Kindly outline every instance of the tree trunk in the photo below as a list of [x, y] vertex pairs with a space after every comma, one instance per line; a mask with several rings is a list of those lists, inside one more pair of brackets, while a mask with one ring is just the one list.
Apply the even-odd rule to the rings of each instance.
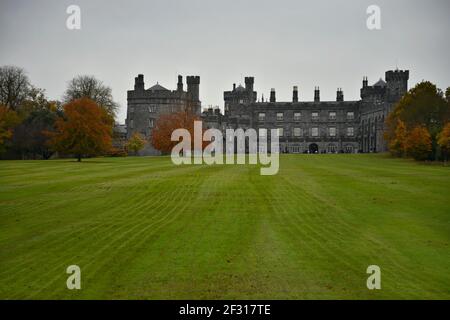
[[77, 158], [77, 162], [81, 162], [81, 155], [78, 155]]

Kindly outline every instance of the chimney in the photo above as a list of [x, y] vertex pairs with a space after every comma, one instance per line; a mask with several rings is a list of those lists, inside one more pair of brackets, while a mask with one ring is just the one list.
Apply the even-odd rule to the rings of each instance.
[[368, 79], [366, 75], [364, 78], [363, 76], [363, 88], [364, 88], [368, 86]]
[[344, 101], [344, 97], [343, 93], [342, 88], [338, 88], [337, 91], [336, 100], [337, 102], [341, 102]]
[[177, 90], [181, 92], [182, 90], [183, 92], [183, 84], [182, 75], [178, 75], [178, 77]]
[[134, 89], [135, 91], [142, 90], [143, 92], [144, 88], [144, 78], [143, 74], [139, 74], [136, 78], [135, 76], [135, 82]]
[[234, 83], [233, 83], [233, 90], [234, 92], [236, 88], [236, 84]]
[[273, 88], [271, 88], [270, 95], [270, 102], [272, 103], [276, 102], [275, 91], [275, 89]]
[[314, 95], [314, 102], [320, 102], [320, 90], [318, 86], [316, 88], [315, 86]]
[[292, 102], [296, 103], [297, 101], [298, 103], [298, 88], [299, 87], [295, 86], [293, 88], [293, 95]]

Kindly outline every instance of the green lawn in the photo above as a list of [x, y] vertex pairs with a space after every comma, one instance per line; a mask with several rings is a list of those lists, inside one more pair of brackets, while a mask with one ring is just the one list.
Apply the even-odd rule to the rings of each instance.
[[[85, 160], [81, 163], [70, 160], [36, 161], [0, 161], [0, 298], [5, 299], [205, 299], [408, 299], [450, 299], [450, 168], [391, 158], [384, 155], [286, 155], [281, 157], [279, 174], [274, 176], [260, 176], [258, 167], [253, 165], [189, 166], [173, 166], [169, 157], [143, 158], [101, 158]], [[73, 264], [80, 265], [82, 289], [70, 291], [66, 287], [66, 267]], [[373, 263], [381, 268], [381, 290], [368, 290], [366, 268]]]

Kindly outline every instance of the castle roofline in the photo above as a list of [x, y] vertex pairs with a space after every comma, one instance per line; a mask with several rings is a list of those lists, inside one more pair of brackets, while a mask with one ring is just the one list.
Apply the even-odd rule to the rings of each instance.
[[386, 86], [386, 82], [381, 78], [372, 86], [379, 87], [384, 87]]
[[148, 89], [146, 90], [151, 91], [171, 91], [167, 89], [157, 83], [158, 84], [156, 84]]

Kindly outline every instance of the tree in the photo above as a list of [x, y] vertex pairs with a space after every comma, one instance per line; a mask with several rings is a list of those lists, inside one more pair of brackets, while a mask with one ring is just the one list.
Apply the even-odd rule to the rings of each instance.
[[407, 155], [411, 156], [416, 160], [425, 160], [429, 158], [431, 154], [432, 150], [432, 141], [431, 136], [429, 132], [425, 126], [415, 126], [409, 133], [406, 142], [406, 151]]
[[1, 104], [13, 110], [17, 110], [22, 103], [23, 103], [29, 94], [30, 86], [29, 80], [23, 69], [15, 66], [2, 66], [0, 69], [0, 104]]
[[398, 123], [396, 128], [394, 137], [390, 140], [389, 145], [389, 151], [395, 156], [401, 157], [402, 156], [406, 155], [407, 130], [405, 124], [402, 120], [398, 120]]
[[92, 100], [107, 111], [107, 113], [114, 117], [116, 111], [119, 105], [113, 101], [112, 92], [111, 88], [104, 85], [101, 81], [97, 79], [93, 76], [85, 75], [81, 75], [76, 77], [69, 81], [68, 86], [65, 92], [63, 102], [68, 103], [74, 100], [79, 99], [84, 97], [88, 98]]
[[83, 98], [72, 101], [64, 106], [64, 117], [61, 117], [56, 120], [56, 131], [52, 133], [48, 133], [51, 138], [50, 144], [54, 150], [66, 154], [75, 154], [79, 162], [83, 155], [99, 155], [107, 152], [111, 149], [113, 118], [106, 111], [89, 98]]
[[194, 121], [200, 121], [199, 117], [188, 109], [186, 111], [176, 112], [178, 113], [165, 114], [161, 115], [156, 122], [155, 127], [152, 131], [151, 142], [154, 148], [160, 151], [164, 154], [169, 154], [175, 145], [177, 145], [179, 141], [171, 141], [171, 136], [173, 131], [177, 129], [182, 128], [187, 129], [190, 133], [193, 138], [194, 134]]
[[31, 112], [46, 109], [56, 112], [57, 111], [62, 111], [62, 104], [58, 101], [51, 101], [47, 99], [46, 94], [44, 89], [38, 88], [30, 85], [30, 89], [27, 97], [22, 103], [20, 107], [19, 111], [22, 117], [27, 117]]
[[58, 101], [49, 101], [45, 94], [45, 90], [30, 86], [29, 93], [27, 99], [23, 101], [17, 112], [22, 122], [15, 128], [12, 140], [12, 147], [11, 149], [14, 153], [14, 157], [23, 159], [30, 158], [41, 158], [46, 159], [50, 158], [53, 152], [48, 145], [48, 136], [45, 132], [54, 131], [56, 118], [63, 113]]
[[398, 149], [395, 149], [399, 142], [397, 136], [396, 132], [399, 120], [404, 123], [405, 127], [410, 129], [419, 126], [424, 126], [430, 135], [432, 140], [434, 158], [437, 158], [436, 140], [437, 134], [441, 131], [443, 126], [450, 119], [450, 104], [448, 99], [449, 89], [447, 89], [445, 98], [442, 91], [429, 81], [423, 81], [407, 92], [395, 106], [393, 110], [388, 116], [386, 120], [386, 128], [385, 137], [390, 147], [394, 147], [393, 154], [398, 153]]
[[444, 127], [440, 133], [439, 133], [437, 142], [441, 149], [443, 153], [444, 159], [447, 160], [450, 152], [450, 122], [448, 122]]
[[130, 139], [128, 140], [127, 145], [128, 150], [130, 150], [134, 152], [134, 154], [136, 154], [141, 150], [142, 150], [145, 145], [145, 140], [142, 136], [142, 135], [138, 133], [134, 133]]
[[12, 137], [14, 128], [20, 121], [18, 116], [16, 112], [3, 105], [0, 105], [0, 152], [4, 152], [6, 148], [6, 144], [10, 139]]
[[44, 159], [48, 159], [52, 156], [54, 152], [49, 146], [48, 142], [49, 138], [48, 132], [53, 132], [55, 129], [55, 123], [58, 117], [58, 113], [61, 117], [62, 113], [55, 110], [50, 107], [48, 108], [43, 108], [34, 110], [15, 128], [12, 140], [13, 149], [15, 150], [16, 154], [20, 154], [22, 159], [26, 158], [30, 156], [34, 159], [38, 156]]

